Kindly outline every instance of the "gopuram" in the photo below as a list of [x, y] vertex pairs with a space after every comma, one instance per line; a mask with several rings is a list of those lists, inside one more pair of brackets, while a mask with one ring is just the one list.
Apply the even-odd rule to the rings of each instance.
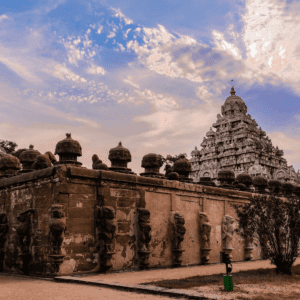
[[[284, 153], [278, 146], [274, 147], [271, 141], [264, 131], [258, 125], [256, 121], [247, 112], [247, 107], [245, 103], [235, 92], [233, 85], [229, 96], [221, 108], [222, 115], [217, 114], [217, 120], [206, 134], [201, 144], [202, 149], [198, 151], [197, 146], [191, 153], [192, 158], [190, 160], [192, 167], [192, 171], [190, 175], [194, 182], [199, 182], [201, 177], [210, 177], [212, 181], [216, 182], [219, 170], [228, 169], [233, 171], [236, 176], [242, 173], [247, 173], [253, 177], [260, 175], [270, 180], [288, 181], [292, 183], [298, 182], [298, 176], [293, 167], [287, 165], [287, 160], [283, 157]], [[216, 129], [215, 132], [212, 127]]]

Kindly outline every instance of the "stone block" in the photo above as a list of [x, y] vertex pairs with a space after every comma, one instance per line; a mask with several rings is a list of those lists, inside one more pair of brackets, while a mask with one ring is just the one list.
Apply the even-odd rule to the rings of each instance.
[[99, 176], [99, 175], [98, 171], [91, 169], [87, 169], [76, 167], [68, 167], [68, 175], [71, 177], [77, 177], [94, 178], [98, 178]]
[[110, 195], [116, 197], [132, 197], [132, 190], [128, 189], [121, 189], [111, 188], [110, 191]]
[[117, 225], [118, 229], [118, 233], [129, 233], [132, 229], [131, 230], [132, 225], [130, 221], [122, 221], [124, 222], [119, 222], [117, 223], [118, 227]]
[[72, 243], [68, 245], [65, 245], [63, 246], [67, 252], [68, 253], [73, 254], [84, 253], [88, 252], [88, 246], [86, 245], [81, 244], [83, 243], [78, 244]]
[[136, 237], [135, 236], [123, 235], [116, 235], [116, 243], [118, 243], [122, 245], [126, 245], [135, 243], [136, 239]]
[[67, 194], [54, 194], [53, 197], [53, 202], [55, 203], [64, 204], [68, 204], [69, 200], [69, 195]]
[[103, 181], [101, 180], [110, 181], [110, 180], [117, 181], [123, 181], [127, 182], [136, 183], [137, 181], [137, 176], [135, 175], [133, 175], [121, 173], [109, 171], [102, 170], [100, 171], [99, 171], [101, 183]]
[[34, 191], [35, 195], [38, 196], [47, 196], [52, 194], [52, 183], [46, 183], [48, 184], [43, 184], [39, 186], [35, 186]]
[[112, 197], [112, 196], [108, 198], [104, 198], [103, 201], [103, 205], [106, 206], [111, 206], [115, 208], [117, 207], [117, 205], [119, 198], [115, 197]]
[[69, 200], [69, 208], [90, 208], [94, 209], [95, 205], [99, 202], [96, 200], [82, 200], [78, 199], [80, 200]]
[[92, 208], [86, 208], [77, 207], [73, 208], [69, 208], [68, 211], [68, 217], [71, 218], [93, 218], [94, 216], [94, 209]]
[[94, 194], [95, 196], [96, 190], [95, 186], [79, 184], [69, 183], [63, 183], [59, 185], [58, 184], [58, 189], [59, 193], [74, 194]]
[[67, 232], [68, 230], [69, 234], [72, 234], [77, 233], [75, 234], [82, 233], [89, 233], [93, 235], [95, 230], [94, 225], [94, 218], [68, 218], [67, 221]]
[[121, 197], [123, 198], [118, 198], [117, 203], [117, 207], [135, 207], [136, 205], [136, 200], [135, 198], [125, 197]]
[[97, 200], [96, 196], [93, 192], [93, 194], [75, 194], [71, 193], [70, 195], [69, 193], [69, 201], [86, 201], [95, 200], [93, 201]]
[[97, 190], [97, 194], [100, 196], [106, 197], [110, 197], [111, 193], [110, 195], [110, 187], [108, 186], [102, 186], [104, 187], [99, 187]]
[[137, 176], [137, 183], [139, 184], [146, 185], [163, 186], [164, 184], [164, 183], [163, 179], [147, 177], [139, 176]]
[[47, 196], [38, 196], [33, 199], [33, 204], [35, 208], [50, 208], [53, 203], [52, 196], [53, 195], [49, 195]]

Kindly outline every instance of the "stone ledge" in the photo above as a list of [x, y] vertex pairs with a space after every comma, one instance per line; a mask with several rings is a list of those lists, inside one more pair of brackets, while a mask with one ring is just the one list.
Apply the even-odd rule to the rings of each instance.
[[45, 169], [33, 171], [31, 172], [18, 175], [8, 178], [1, 179], [0, 182], [0, 189], [5, 187], [30, 181], [35, 180], [46, 177], [54, 176], [54, 175], [56, 172], [56, 167], [50, 167]]
[[239, 191], [225, 189], [218, 187], [213, 187], [203, 186], [203, 192], [208, 194], [212, 194], [216, 195], [225, 196], [239, 198], [250, 199], [253, 194], [249, 192]]
[[91, 169], [86, 169], [78, 167], [68, 167], [68, 173], [67, 173], [69, 177], [77, 177], [94, 178], [98, 178], [100, 175], [98, 171]]

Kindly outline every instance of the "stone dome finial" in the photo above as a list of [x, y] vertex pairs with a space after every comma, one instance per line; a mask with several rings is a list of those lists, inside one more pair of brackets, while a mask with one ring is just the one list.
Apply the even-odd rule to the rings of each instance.
[[56, 163], [59, 164], [72, 164], [80, 166], [83, 164], [81, 162], [77, 162], [77, 156], [82, 156], [82, 148], [79, 142], [71, 138], [71, 133], [66, 133], [66, 138], [62, 140], [57, 143], [54, 155], [58, 154], [59, 156], [59, 162]]
[[27, 149], [20, 154], [19, 159], [22, 165], [22, 171], [18, 172], [20, 173], [24, 173], [33, 171], [32, 165], [33, 165], [35, 158], [41, 154], [39, 151], [35, 150], [33, 145], [31, 143], [29, 146], [29, 149]]
[[21, 169], [21, 165], [19, 159], [12, 155], [8, 154], [0, 158], [0, 178], [13, 176], [17, 175], [18, 171], [19, 170]]
[[144, 155], [142, 161], [142, 167], [145, 168], [145, 172], [141, 173], [140, 174], [140, 175], [145, 177], [162, 178], [164, 177], [164, 175], [159, 173], [160, 166], [161, 167], [163, 164], [163, 159], [161, 155], [152, 153], [151, 153]]
[[111, 162], [111, 166], [109, 170], [117, 172], [132, 174], [135, 174], [130, 170], [132, 169], [127, 168], [127, 164], [132, 161], [131, 160], [131, 154], [129, 150], [127, 148], [123, 147], [121, 142], [119, 142], [118, 146], [109, 150], [109, 154], [108, 158]]
[[235, 95], [236, 93], [235, 89], [234, 91], [234, 86], [232, 86], [230, 93], [231, 95]]

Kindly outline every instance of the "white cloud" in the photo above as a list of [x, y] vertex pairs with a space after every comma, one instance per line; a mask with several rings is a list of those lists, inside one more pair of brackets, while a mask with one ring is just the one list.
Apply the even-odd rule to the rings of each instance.
[[111, 8], [115, 13], [115, 15], [114, 16], [119, 18], [119, 19], [124, 21], [126, 25], [132, 24], [133, 22], [132, 20], [128, 18], [122, 13], [120, 9], [116, 9], [111, 7]]
[[132, 78], [133, 77], [129, 76], [125, 79], [123, 79], [123, 82], [127, 83], [138, 89], [140, 89], [140, 87], [136, 82], [135, 84], [132, 80]]
[[13, 19], [4, 14], [3, 13], [0, 17], [0, 22], [4, 21], [5, 20], [11, 20]]
[[87, 69], [87, 73], [92, 74], [99, 75], [97, 74], [105, 75], [106, 73], [106, 72], [102, 67], [93, 65], [91, 67]]
[[64, 65], [57, 64], [54, 69], [53, 76], [54, 76], [61, 79], [62, 80], [70, 80], [76, 82], [80, 82], [78, 81], [85, 82], [86, 82], [86, 79], [72, 72], [63, 64]]

